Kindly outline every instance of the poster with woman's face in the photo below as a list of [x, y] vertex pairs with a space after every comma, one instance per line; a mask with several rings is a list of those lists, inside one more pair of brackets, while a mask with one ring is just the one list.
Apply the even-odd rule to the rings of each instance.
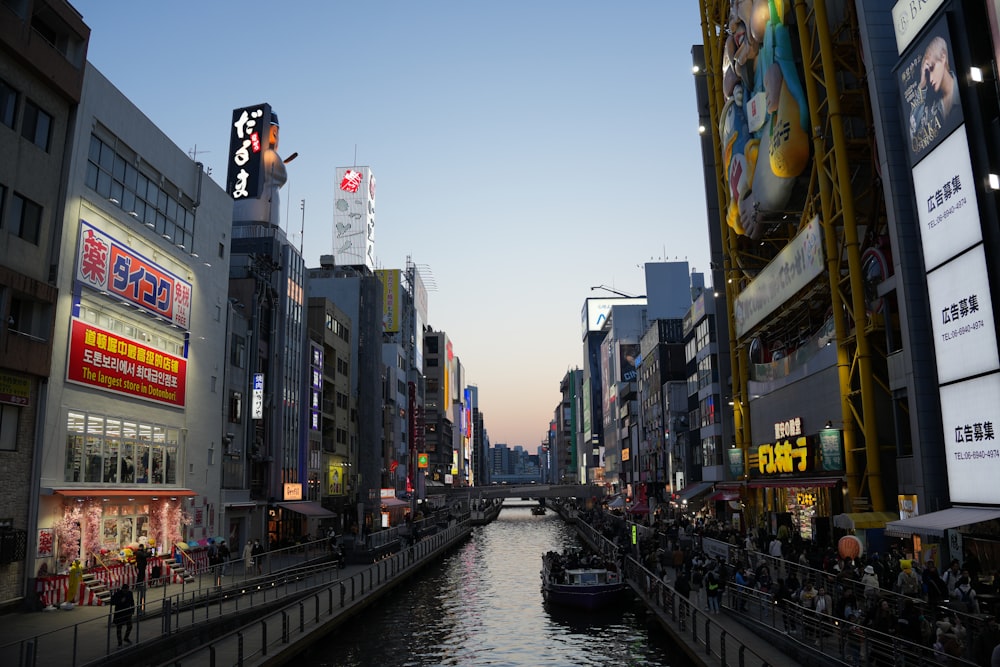
[[911, 166], [916, 164], [964, 121], [960, 99], [960, 90], [946, 15], [930, 26], [926, 36], [912, 46], [903, 58], [897, 71], [904, 126]]

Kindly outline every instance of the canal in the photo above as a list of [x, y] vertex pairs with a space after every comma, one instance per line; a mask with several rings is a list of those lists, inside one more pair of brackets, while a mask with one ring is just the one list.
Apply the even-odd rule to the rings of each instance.
[[541, 554], [580, 543], [572, 527], [565, 524], [553, 510], [542, 516], [532, 516], [528, 502], [508, 501], [496, 521], [475, 529], [469, 541], [364, 612], [345, 623], [296, 660], [297, 664], [340, 666], [393, 666], [484, 665], [511, 666], [591, 666], [619, 665], [687, 667], [692, 664], [686, 654], [674, 644], [640, 602], [634, 601], [596, 614], [551, 606], [543, 601], [540, 591]]

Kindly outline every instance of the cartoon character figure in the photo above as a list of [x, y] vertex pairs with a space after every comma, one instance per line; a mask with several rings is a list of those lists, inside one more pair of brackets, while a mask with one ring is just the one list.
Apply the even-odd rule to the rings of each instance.
[[790, 36], [783, 22], [785, 4], [784, 0], [737, 0], [732, 7], [723, 68], [723, 91], [727, 98], [720, 120], [719, 130], [722, 141], [728, 195], [727, 222], [736, 232], [757, 239], [764, 233], [763, 213], [781, 211], [786, 205], [796, 178], [804, 170], [809, 160], [808, 113], [805, 97], [794, 63]]

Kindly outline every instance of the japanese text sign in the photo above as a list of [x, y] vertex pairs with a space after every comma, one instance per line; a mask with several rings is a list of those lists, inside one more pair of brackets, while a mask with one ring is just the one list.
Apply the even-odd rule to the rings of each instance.
[[253, 106], [234, 110], [230, 127], [230, 146], [228, 160], [227, 191], [233, 199], [256, 198], [260, 195], [263, 185], [262, 154], [269, 140], [271, 117], [271, 109], [269, 104], [260, 104]]

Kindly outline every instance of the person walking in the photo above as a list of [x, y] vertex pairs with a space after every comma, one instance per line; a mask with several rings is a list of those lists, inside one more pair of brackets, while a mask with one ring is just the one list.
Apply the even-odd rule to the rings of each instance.
[[[133, 623], [132, 618], [135, 606], [134, 597], [127, 583], [122, 583], [121, 587], [112, 597], [110, 603], [114, 607], [113, 620], [116, 629], [117, 643], [118, 647], [122, 647], [123, 643], [132, 644], [130, 637]], [[123, 638], [123, 627], [125, 630]]]
[[242, 554], [245, 575], [249, 575], [252, 571], [254, 562], [253, 557], [253, 545], [252, 541], [248, 539], [243, 549]]
[[264, 550], [258, 538], [253, 543], [252, 553], [253, 557], [253, 561], [256, 565], [257, 572], [258, 576], [262, 574], [262, 558], [264, 554]]

